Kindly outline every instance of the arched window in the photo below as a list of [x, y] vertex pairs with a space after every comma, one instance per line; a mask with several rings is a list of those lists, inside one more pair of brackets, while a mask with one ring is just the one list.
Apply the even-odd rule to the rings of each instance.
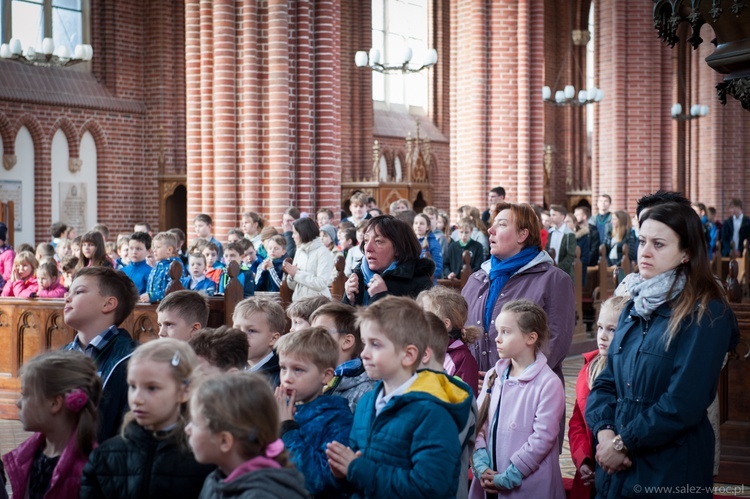
[[67, 46], [71, 54], [77, 44], [90, 43], [89, 24], [90, 0], [0, 0], [0, 29], [2, 33], [2, 42], [7, 43], [12, 37], [20, 40], [24, 49], [32, 45], [39, 52], [42, 48], [42, 40], [47, 37], [52, 38], [56, 47]]
[[[380, 50], [382, 60], [394, 66], [403, 62], [403, 53], [407, 47], [412, 48], [412, 61], [422, 61], [428, 48], [428, 11], [427, 0], [372, 0], [372, 47]], [[384, 75], [373, 71], [373, 101], [382, 102], [389, 107], [394, 105], [408, 109], [417, 108], [426, 112], [428, 107], [428, 82], [427, 72], [408, 74], [394, 74]]]

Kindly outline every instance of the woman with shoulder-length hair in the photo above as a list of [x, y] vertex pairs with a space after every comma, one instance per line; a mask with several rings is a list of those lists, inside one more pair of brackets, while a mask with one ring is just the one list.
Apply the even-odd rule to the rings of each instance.
[[541, 224], [533, 208], [527, 204], [498, 203], [492, 218], [493, 224], [489, 230], [489, 238], [491, 258], [482, 264], [481, 269], [470, 276], [462, 292], [469, 305], [469, 315], [466, 326], [481, 326], [484, 332], [471, 348], [482, 375], [497, 362], [498, 356], [495, 341], [498, 333], [494, 323], [505, 303], [519, 299], [531, 300], [541, 306], [547, 314], [551, 333], [547, 357], [548, 364], [562, 381], [562, 362], [571, 344], [575, 319], [574, 314], [575, 307], [572, 281], [568, 275], [554, 265], [554, 261], [541, 247]]
[[354, 305], [367, 305], [387, 295], [404, 296], [415, 298], [420, 292], [433, 286], [432, 277], [435, 267], [434, 262], [429, 259], [420, 259], [421, 247], [413, 229], [410, 225], [390, 215], [381, 215], [370, 220], [365, 228], [365, 235], [360, 245], [364, 256], [359, 266], [355, 268], [345, 285], [345, 293], [342, 302]]
[[319, 237], [319, 229], [315, 221], [307, 217], [298, 219], [293, 222], [292, 236], [296, 246], [296, 251], [293, 263], [283, 262], [283, 269], [287, 276], [287, 283], [293, 291], [292, 301], [296, 302], [303, 298], [314, 296], [320, 296], [331, 297], [329, 288], [331, 280], [334, 262], [332, 253], [323, 244]]
[[611, 346], [607, 365], [595, 382], [587, 402], [586, 420], [598, 442], [596, 453], [596, 489], [599, 497], [616, 498], [642, 495], [651, 487], [695, 487], [698, 497], [711, 497], [710, 489], [713, 483], [714, 435], [706, 413], [716, 394], [719, 374], [737, 322], [727, 305], [723, 291], [710, 270], [703, 230], [699, 217], [690, 206], [671, 202], [651, 207], [641, 215], [638, 256], [639, 274], [630, 274], [623, 283], [632, 298], [621, 315]]

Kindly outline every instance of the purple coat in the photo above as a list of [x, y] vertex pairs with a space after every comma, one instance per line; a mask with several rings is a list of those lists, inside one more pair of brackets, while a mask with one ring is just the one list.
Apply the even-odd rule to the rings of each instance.
[[[53, 472], [49, 488], [45, 495], [45, 499], [58, 498], [62, 499], [79, 497], [80, 483], [83, 468], [89, 459], [80, 452], [76, 443], [77, 432], [74, 430]], [[40, 433], [35, 433], [15, 449], [2, 457], [6, 472], [12, 487], [13, 497], [24, 498], [26, 496], [30, 473], [35, 453], [45, 442], [45, 436]]]
[[[548, 364], [562, 381], [562, 362], [567, 354], [571, 344], [575, 322], [575, 300], [572, 280], [565, 272], [555, 267], [552, 258], [543, 250], [527, 265], [511, 276], [503, 288], [494, 308], [490, 326], [471, 348], [480, 371], [486, 371], [498, 361], [495, 340], [497, 333], [494, 322], [504, 304], [517, 299], [531, 300], [541, 306], [547, 312], [550, 334], [550, 342], [546, 349]], [[483, 327], [485, 307], [490, 286], [489, 273], [492, 261], [488, 261], [483, 264], [481, 269], [471, 275], [462, 291], [469, 308], [466, 326]]]
[[[510, 363], [510, 359], [502, 359], [487, 373], [484, 383], [485, 388], [493, 371], [497, 371], [498, 375], [491, 391], [488, 417], [481, 435], [477, 437], [475, 449], [487, 448], [490, 456], [493, 469], [502, 473], [513, 463], [524, 477], [519, 487], [501, 492], [498, 497], [565, 499], [565, 494], [559, 462], [557, 445], [560, 419], [563, 415], [565, 407], [565, 396], [563, 385], [547, 364], [547, 358], [538, 351], [536, 361], [518, 377], [509, 377], [503, 384], [502, 379]], [[473, 480], [469, 494], [469, 499], [483, 499], [485, 495], [479, 480]], [[496, 418], [497, 422], [496, 432], [488, 443], [486, 436], [494, 425]], [[483, 389], [477, 402], [481, 408], [488, 391]]]

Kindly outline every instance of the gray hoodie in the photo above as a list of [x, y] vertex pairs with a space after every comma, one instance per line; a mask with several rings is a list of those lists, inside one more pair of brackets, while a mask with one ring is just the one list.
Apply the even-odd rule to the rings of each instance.
[[282, 498], [289, 499], [306, 498], [310, 497], [304, 485], [304, 477], [294, 468], [265, 468], [245, 473], [228, 483], [224, 482], [225, 477], [221, 471], [217, 469], [206, 478], [199, 499], [235, 498], [240, 499], [275, 499]]

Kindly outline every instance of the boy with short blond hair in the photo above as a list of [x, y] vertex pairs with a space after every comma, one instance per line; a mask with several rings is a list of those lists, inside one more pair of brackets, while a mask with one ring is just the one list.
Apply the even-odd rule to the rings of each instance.
[[138, 292], [133, 283], [122, 271], [117, 271], [109, 267], [95, 266], [80, 269], [71, 284], [69, 294], [65, 297], [64, 320], [67, 325], [77, 331], [76, 338], [62, 349], [79, 351], [94, 359], [97, 365], [97, 371], [103, 382], [102, 396], [98, 408], [99, 416], [98, 439], [100, 443], [117, 434], [124, 414], [128, 411], [127, 363], [137, 344], [126, 330], [118, 327], [132, 312], [138, 299]]
[[314, 497], [340, 497], [341, 493], [336, 480], [329, 469], [325, 452], [326, 445], [331, 442], [348, 438], [352, 425], [352, 415], [346, 399], [336, 396], [322, 397], [323, 389], [333, 376], [338, 356], [337, 343], [325, 328], [304, 328], [293, 334], [280, 338], [276, 345], [281, 371], [281, 384], [275, 391], [281, 425], [281, 437], [290, 453], [291, 462], [304, 474], [306, 487]]
[[205, 375], [211, 375], [243, 371], [247, 365], [248, 340], [246, 334], [238, 329], [225, 326], [217, 328], [203, 328], [192, 335], [188, 342], [198, 357], [201, 370]]
[[171, 338], [186, 341], [197, 331], [206, 326], [209, 314], [209, 305], [205, 298], [196, 291], [186, 290], [170, 292], [159, 304], [157, 308], [157, 314], [160, 338]]
[[327, 454], [332, 472], [338, 478], [347, 480], [351, 492], [364, 497], [456, 497], [459, 485], [461, 449], [459, 433], [466, 427], [472, 404], [470, 388], [460, 381], [441, 373], [428, 370], [416, 372], [429, 342], [430, 326], [421, 308], [410, 298], [387, 296], [357, 313], [364, 349], [361, 356], [369, 377], [380, 380], [374, 390], [365, 394], [358, 404], [348, 447], [340, 442], [329, 443]]
[[286, 313], [291, 322], [291, 326], [289, 332], [292, 333], [298, 330], [306, 327], [310, 327], [311, 323], [310, 319], [313, 313], [320, 307], [331, 302], [329, 298], [322, 296], [313, 296], [299, 300], [288, 305]]
[[247, 335], [249, 345], [247, 359], [248, 371], [256, 371], [265, 375], [273, 388], [279, 386], [279, 360], [274, 350], [274, 346], [286, 327], [286, 319], [283, 308], [276, 302], [268, 298], [253, 296], [238, 303], [233, 314], [233, 327], [240, 329]]
[[157, 302], [164, 298], [167, 288], [172, 281], [169, 271], [172, 262], [178, 262], [181, 268], [182, 274], [182, 262], [176, 255], [176, 250], [178, 243], [177, 238], [173, 233], [167, 232], [159, 232], [153, 239], [152, 243], [155, 265], [149, 275], [147, 283], [147, 291], [140, 296], [140, 302]]
[[122, 269], [134, 283], [139, 291], [139, 295], [145, 294], [147, 290], [148, 280], [152, 268], [147, 261], [148, 254], [151, 248], [152, 239], [147, 232], [135, 232], [128, 238], [128, 254], [129, 264]]
[[369, 378], [359, 357], [363, 347], [358, 326], [356, 322], [356, 308], [340, 302], [331, 302], [320, 307], [311, 315], [310, 320], [312, 326], [326, 328], [338, 344], [338, 355], [337, 364], [332, 381], [328, 384], [324, 392], [325, 395], [337, 395], [346, 398], [349, 402], [350, 409], [354, 412], [359, 401], [363, 395], [374, 388], [375, 382]]

